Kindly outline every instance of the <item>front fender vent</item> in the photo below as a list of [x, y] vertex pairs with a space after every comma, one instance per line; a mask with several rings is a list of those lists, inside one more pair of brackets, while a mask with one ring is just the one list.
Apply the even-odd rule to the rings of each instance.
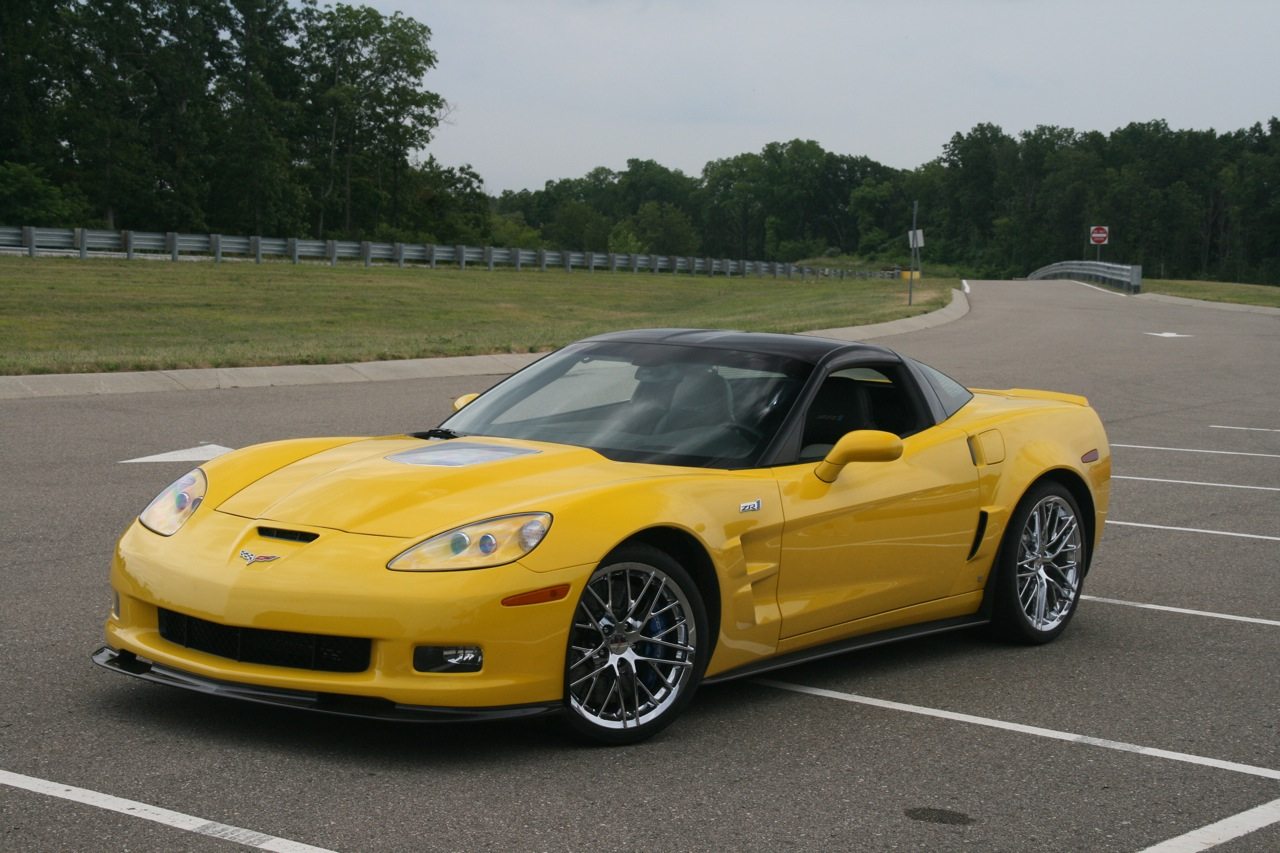
[[978, 522], [971, 548], [966, 560], [973, 560], [977, 554], [982, 544], [986, 532], [989, 516], [988, 511], [982, 510], [979, 514]]

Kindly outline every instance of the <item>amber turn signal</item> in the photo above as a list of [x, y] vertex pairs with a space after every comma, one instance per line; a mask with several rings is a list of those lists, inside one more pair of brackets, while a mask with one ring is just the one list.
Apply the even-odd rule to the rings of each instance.
[[523, 593], [504, 598], [500, 603], [504, 606], [518, 606], [556, 601], [564, 599], [568, 594], [570, 587], [569, 583], [554, 586]]

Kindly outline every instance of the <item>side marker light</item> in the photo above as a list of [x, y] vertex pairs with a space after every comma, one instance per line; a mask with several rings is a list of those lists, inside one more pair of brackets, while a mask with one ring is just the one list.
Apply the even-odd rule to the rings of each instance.
[[567, 596], [570, 589], [569, 583], [536, 590], [515, 595], [502, 599], [501, 604], [508, 607], [552, 602], [562, 600]]

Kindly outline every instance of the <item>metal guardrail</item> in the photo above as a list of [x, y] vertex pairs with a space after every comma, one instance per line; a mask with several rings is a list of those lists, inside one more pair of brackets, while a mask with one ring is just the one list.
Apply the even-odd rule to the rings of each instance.
[[1027, 279], [1070, 278], [1083, 278], [1118, 287], [1131, 294], [1141, 293], [1142, 281], [1142, 267], [1110, 263], [1083, 261], [1067, 261], [1047, 265], [1030, 274]]
[[91, 255], [120, 254], [131, 260], [140, 256], [203, 257], [219, 262], [227, 255], [262, 262], [264, 257], [282, 258], [296, 264], [309, 258], [335, 265], [341, 260], [362, 261], [366, 267], [377, 261], [404, 266], [407, 262], [435, 268], [442, 263], [465, 269], [469, 266], [528, 268], [618, 272], [622, 271], [700, 275], [814, 277], [873, 279], [897, 279], [900, 269], [869, 271], [799, 266], [786, 263], [647, 254], [605, 253], [377, 242], [180, 233], [0, 226], [0, 250], [18, 250], [34, 258], [43, 252], [87, 258]]

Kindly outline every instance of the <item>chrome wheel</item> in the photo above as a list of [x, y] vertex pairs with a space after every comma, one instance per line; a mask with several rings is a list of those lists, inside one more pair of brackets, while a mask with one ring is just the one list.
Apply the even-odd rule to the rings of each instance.
[[[645, 561], [624, 560], [600, 567], [588, 581], [574, 613], [566, 662], [566, 701], [574, 717], [586, 724], [586, 731], [614, 742], [629, 741], [655, 732], [683, 703], [701, 675], [700, 637], [701, 607], [696, 590], [679, 566], [671, 565], [664, 569]], [[655, 550], [653, 562], [664, 562], [665, 555]]]
[[1051, 494], [1039, 500], [1031, 509], [1021, 531], [1015, 575], [1018, 604], [1030, 628], [1040, 632], [1050, 632], [1062, 625], [1069, 617], [1078, 599], [1081, 577], [1083, 548], [1080, 528], [1074, 507], [1058, 494]]

